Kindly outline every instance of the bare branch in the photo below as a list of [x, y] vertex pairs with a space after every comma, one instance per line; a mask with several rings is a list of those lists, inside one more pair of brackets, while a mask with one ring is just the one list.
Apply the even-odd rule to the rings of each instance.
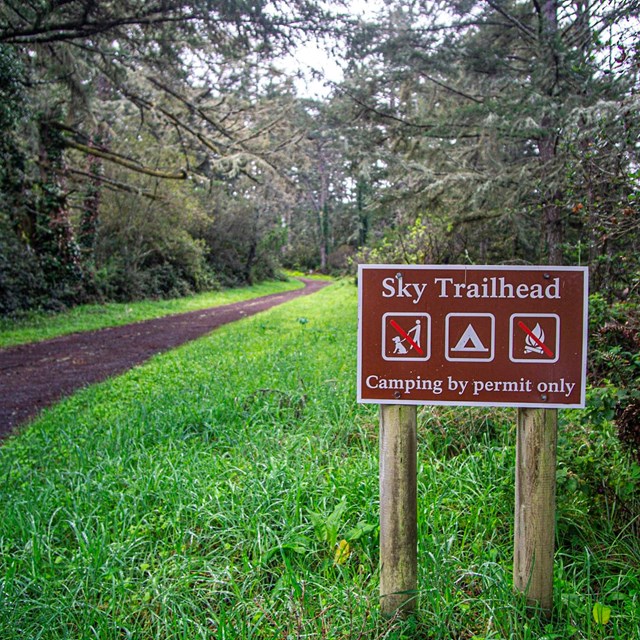
[[177, 172], [172, 172], [162, 171], [144, 166], [121, 155], [98, 148], [94, 146], [82, 144], [72, 139], [64, 137], [64, 144], [69, 148], [75, 149], [87, 155], [92, 155], [113, 163], [117, 164], [135, 172], [164, 179], [184, 180], [188, 178], [186, 170], [182, 169]]

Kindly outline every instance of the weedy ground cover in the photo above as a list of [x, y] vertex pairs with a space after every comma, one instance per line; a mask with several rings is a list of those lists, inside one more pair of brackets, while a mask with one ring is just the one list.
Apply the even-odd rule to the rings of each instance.
[[39, 340], [43, 340], [75, 332], [87, 331], [132, 323], [173, 314], [220, 306], [274, 293], [300, 288], [304, 285], [299, 280], [287, 280], [263, 282], [250, 286], [213, 292], [208, 292], [180, 298], [153, 301], [149, 300], [135, 302], [80, 305], [62, 313], [50, 314], [42, 312], [33, 312], [18, 320], [12, 319], [0, 319], [0, 348]]
[[317, 293], [220, 329], [203, 339], [163, 355], [117, 379], [83, 391], [50, 410], [0, 449], [0, 637], [6, 640], [27, 638], [244, 639], [302, 638], [361, 639], [628, 639], [640, 637], [640, 550], [635, 521], [611, 492], [598, 492], [593, 473], [613, 484], [633, 481], [633, 468], [617, 447], [611, 423], [585, 412], [563, 412], [561, 423], [554, 617], [546, 622], [526, 615], [522, 601], [511, 590], [514, 452], [514, 411], [459, 408], [422, 408], [419, 413], [419, 602], [413, 620], [382, 620], [378, 614], [378, 464], [376, 407], [355, 404], [356, 289], [343, 281]]

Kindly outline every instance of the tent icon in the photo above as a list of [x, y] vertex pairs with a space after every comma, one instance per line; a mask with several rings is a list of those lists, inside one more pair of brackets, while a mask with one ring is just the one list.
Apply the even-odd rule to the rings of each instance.
[[488, 352], [489, 350], [482, 342], [478, 334], [471, 323], [469, 324], [457, 344], [451, 350], [455, 352]]
[[489, 362], [494, 359], [495, 343], [495, 316], [490, 313], [449, 313], [445, 319], [445, 357], [447, 361], [462, 362]]

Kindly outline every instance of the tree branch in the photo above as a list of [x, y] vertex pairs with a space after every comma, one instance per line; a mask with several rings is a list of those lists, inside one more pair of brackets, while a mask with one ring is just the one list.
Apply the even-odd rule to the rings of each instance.
[[179, 16], [175, 17], [161, 16], [144, 18], [136, 17], [130, 17], [106, 21], [81, 23], [69, 22], [26, 29], [5, 30], [0, 32], [0, 42], [12, 44], [46, 44], [56, 42], [69, 41], [93, 36], [110, 31], [116, 28], [136, 25], [145, 26], [168, 23], [184, 22], [187, 18]]
[[454, 88], [444, 83], [421, 71], [418, 71], [420, 75], [433, 83], [449, 92], [464, 98], [472, 101], [478, 104], [483, 104], [485, 100], [479, 99]]
[[76, 175], [89, 178], [92, 180], [97, 180], [104, 184], [106, 187], [111, 188], [116, 191], [122, 191], [145, 197], [151, 200], [160, 200], [161, 198], [154, 194], [147, 191], [119, 181], [108, 178], [102, 175], [98, 175], [69, 167], [68, 166], [67, 171]]
[[501, 15], [526, 36], [530, 39], [534, 41], [536, 40], [536, 36], [533, 31], [509, 13], [494, 0], [484, 0], [487, 4]]
[[[419, 129], [424, 132], [442, 127], [441, 125], [412, 122], [390, 113], [381, 110], [366, 103], [343, 87], [339, 87], [335, 85], [337, 89], [346, 95], [364, 110], [372, 113], [383, 119], [391, 120], [409, 128]], [[470, 138], [475, 139], [481, 136], [477, 133], [452, 133], [448, 135], [436, 133], [422, 133], [427, 137], [431, 137], [437, 139], [465, 139]], [[468, 129], [468, 126], [449, 123], [446, 126], [460, 130]]]
[[[173, 124], [189, 133], [206, 147], [220, 157], [224, 156], [218, 145], [223, 143], [215, 144], [201, 133], [195, 130], [173, 113], [166, 109], [158, 106], [143, 98], [133, 93], [123, 86], [121, 90], [124, 96], [128, 98], [142, 110], [143, 107], [151, 111], [157, 111], [167, 118]], [[224, 145], [229, 149], [228, 145]]]
[[232, 141], [234, 141], [232, 134], [221, 125], [212, 119], [200, 108], [172, 89], [153, 77], [147, 76], [147, 79], [155, 86], [180, 101], [191, 111], [198, 114], [202, 119], [216, 129], [220, 133]]
[[138, 173], [164, 179], [183, 180], [188, 178], [187, 172], [183, 169], [177, 172], [172, 172], [162, 171], [141, 165], [121, 155], [111, 152], [103, 150], [93, 146], [80, 143], [68, 138], [64, 138], [64, 142], [65, 146], [75, 149], [87, 155], [91, 155], [119, 165]]

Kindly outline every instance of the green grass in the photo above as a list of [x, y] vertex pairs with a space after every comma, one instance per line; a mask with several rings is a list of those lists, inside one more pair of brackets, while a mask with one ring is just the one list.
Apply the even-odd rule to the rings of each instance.
[[[640, 637], [640, 544], [630, 525], [615, 519], [612, 504], [592, 502], [586, 493], [563, 481], [559, 486], [554, 619], [548, 624], [529, 617], [511, 587], [514, 445], [513, 411], [423, 407], [419, 414], [419, 606], [412, 621], [382, 620], [378, 613], [378, 457], [376, 407], [355, 404], [356, 290], [343, 281], [312, 295], [222, 328], [207, 337], [159, 357], [121, 377], [83, 391], [56, 406], [0, 449], [0, 637], [6, 640], [27, 638], [241, 639], [306, 638], [354, 639], [628, 639]], [[579, 483], [587, 461], [621, 457], [591, 446], [610, 426], [584, 425], [578, 412], [567, 412], [562, 427], [560, 470]], [[352, 551], [344, 563], [335, 564], [335, 542], [349, 538]], [[612, 608], [609, 623], [597, 625], [591, 613], [596, 602]]]
[[137, 302], [82, 305], [59, 314], [33, 313], [19, 320], [0, 319], [0, 348], [30, 342], [48, 339], [62, 335], [137, 322], [167, 315], [215, 307], [275, 293], [301, 288], [303, 284], [296, 280], [264, 282], [251, 286], [214, 292], [208, 292], [181, 298], [165, 300], [150, 300]]
[[335, 279], [333, 276], [329, 275], [319, 272], [313, 272], [305, 271], [297, 269], [285, 269], [284, 274], [289, 277], [300, 277], [309, 279], [314, 280], [327, 281], [331, 281]]

